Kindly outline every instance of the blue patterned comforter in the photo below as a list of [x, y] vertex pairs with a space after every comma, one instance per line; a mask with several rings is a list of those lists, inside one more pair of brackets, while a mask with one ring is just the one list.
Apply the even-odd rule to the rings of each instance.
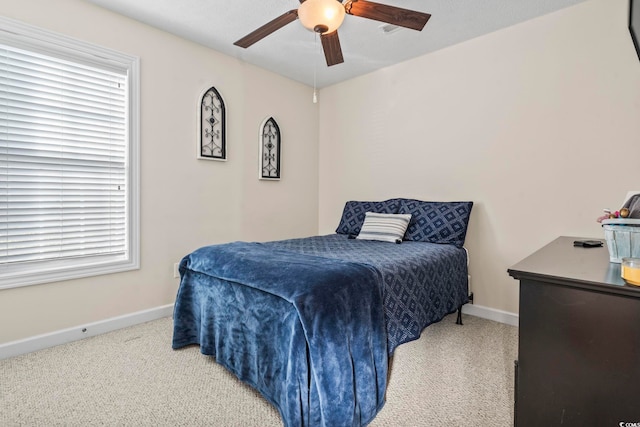
[[405, 241], [401, 244], [351, 239], [342, 234], [329, 235], [264, 243], [270, 247], [295, 252], [370, 264], [381, 272], [383, 279], [383, 293], [389, 355], [393, 354], [395, 348], [399, 345], [419, 338], [422, 330], [427, 326], [440, 320], [447, 315], [454, 312], [468, 301], [468, 272], [466, 250], [454, 246], [421, 242]]
[[398, 345], [418, 338], [425, 327], [461, 307], [468, 299], [466, 252], [453, 246], [418, 242], [389, 243], [357, 240], [339, 234], [264, 243], [235, 243], [204, 247], [185, 257], [180, 264], [181, 282], [174, 311], [173, 349], [198, 343], [202, 353], [215, 356], [217, 361], [264, 395], [281, 413], [285, 426], [357, 427], [367, 425], [383, 406], [387, 375], [387, 357]]

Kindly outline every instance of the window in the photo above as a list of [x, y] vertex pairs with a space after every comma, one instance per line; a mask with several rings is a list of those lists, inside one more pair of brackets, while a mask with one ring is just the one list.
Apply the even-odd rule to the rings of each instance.
[[132, 57], [0, 17], [0, 289], [123, 271], [139, 268], [138, 173], [138, 58]]

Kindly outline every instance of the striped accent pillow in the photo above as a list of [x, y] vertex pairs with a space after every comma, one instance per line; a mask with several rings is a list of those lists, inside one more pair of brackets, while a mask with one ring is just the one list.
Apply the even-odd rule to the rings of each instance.
[[401, 242], [411, 219], [411, 214], [386, 214], [382, 213], [366, 212], [365, 218], [360, 232], [356, 238], [364, 240], [372, 240], [399, 243]]

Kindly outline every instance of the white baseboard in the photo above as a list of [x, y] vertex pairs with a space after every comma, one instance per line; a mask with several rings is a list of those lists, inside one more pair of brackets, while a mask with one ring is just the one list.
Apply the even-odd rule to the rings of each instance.
[[173, 304], [158, 307], [87, 324], [52, 332], [2, 344], [0, 344], [0, 360], [67, 343], [94, 336], [169, 316], [173, 314]]
[[462, 307], [462, 313], [507, 324], [514, 326], [519, 326], [519, 316], [517, 314], [474, 304], [467, 304]]
[[[6, 343], [0, 345], [0, 360], [71, 342], [154, 320], [173, 315], [173, 304], [167, 305], [91, 323]], [[465, 304], [462, 309], [462, 313], [515, 326], [519, 325], [519, 318], [517, 314], [482, 306], [471, 304]]]

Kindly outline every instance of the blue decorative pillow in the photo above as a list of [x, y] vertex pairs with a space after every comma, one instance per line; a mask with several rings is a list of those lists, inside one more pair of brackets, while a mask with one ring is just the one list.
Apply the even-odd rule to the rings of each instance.
[[388, 200], [379, 202], [361, 201], [350, 201], [346, 202], [338, 228], [336, 229], [336, 233], [341, 234], [359, 235], [367, 211], [368, 212], [394, 214], [398, 213], [401, 199], [390, 199]]
[[405, 235], [405, 240], [418, 241], [445, 244], [452, 244], [458, 247], [462, 247], [464, 243], [473, 202], [429, 202], [402, 198], [399, 213], [413, 215]]

